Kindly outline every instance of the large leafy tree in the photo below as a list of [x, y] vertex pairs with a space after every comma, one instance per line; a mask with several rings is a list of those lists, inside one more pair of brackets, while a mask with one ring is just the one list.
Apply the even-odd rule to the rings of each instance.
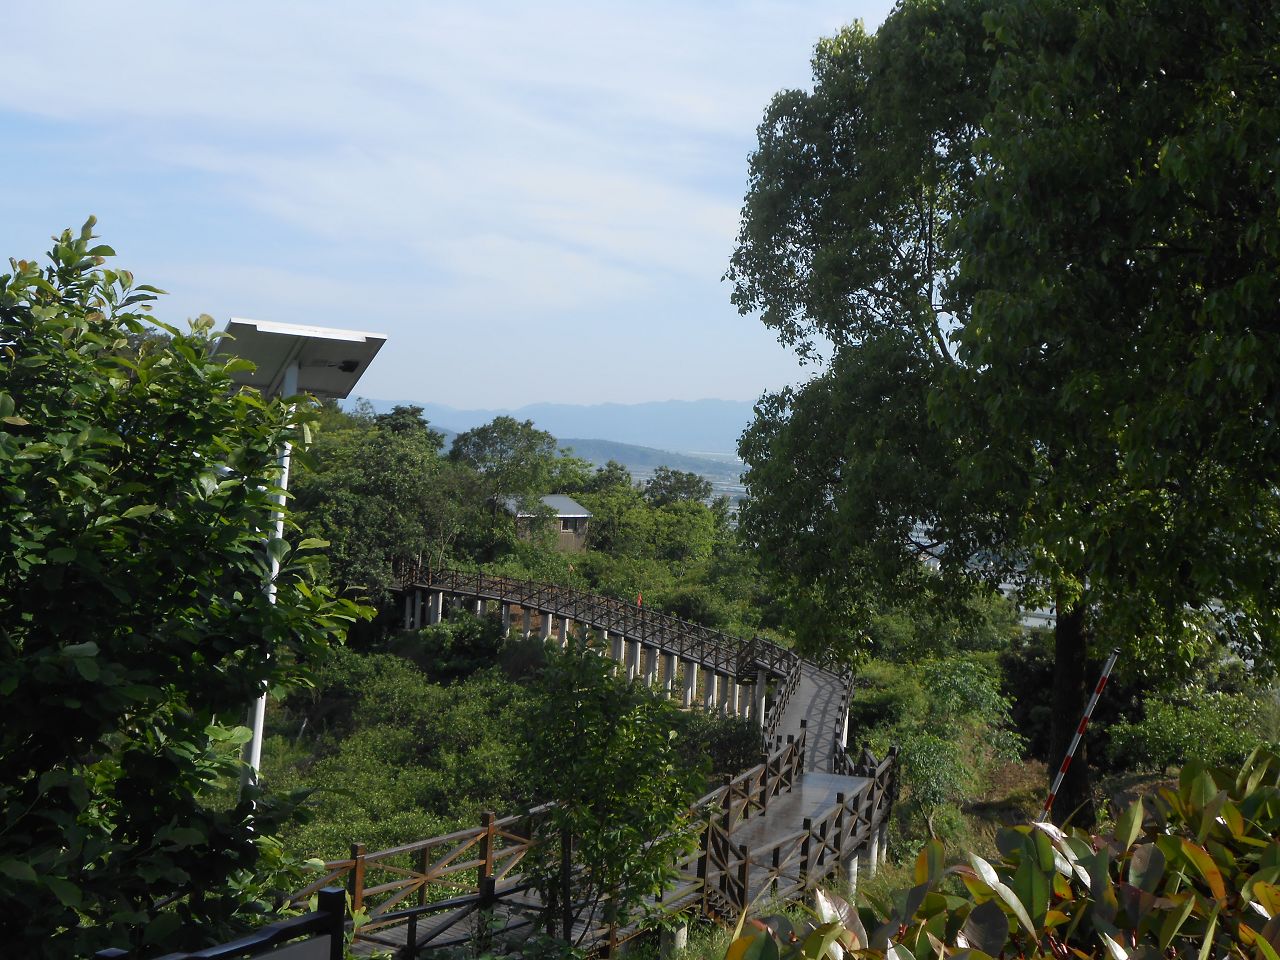
[[533, 706], [526, 721], [531, 735], [521, 760], [522, 773], [536, 801], [554, 803], [536, 827], [539, 844], [530, 851], [525, 868], [552, 909], [561, 939], [572, 942], [575, 923], [581, 932], [602, 921], [614, 928], [638, 916], [648, 899], [658, 896], [675, 873], [674, 862], [695, 845], [691, 806], [705, 780], [704, 770], [684, 760], [675, 728], [680, 727], [678, 707], [651, 689], [618, 676], [607, 658], [579, 644], [565, 651], [549, 651], [546, 665], [535, 681]]
[[[877, 609], [915, 604], [952, 606], [982, 580], [1008, 572], [994, 546], [1007, 541], [1007, 520], [989, 505], [1006, 497], [994, 483], [985, 491], [963, 489], [965, 448], [940, 430], [929, 410], [929, 395], [957, 364], [949, 335], [969, 309], [955, 283], [958, 254], [950, 228], [973, 201], [975, 143], [987, 105], [984, 83], [992, 68], [978, 5], [967, 0], [903, 3], [872, 37], [858, 23], [817, 44], [812, 91], [785, 91], [774, 98], [760, 128], [739, 240], [729, 273], [739, 309], [759, 316], [805, 358], [830, 353], [828, 367], [805, 385], [763, 397], [739, 450], [749, 467], [740, 528], [759, 549], [761, 568], [787, 602], [794, 630], [814, 655], [848, 659], [868, 647], [867, 624]], [[981, 550], [983, 570], [970, 562]]]
[[[833, 361], [814, 382], [763, 400], [742, 449], [750, 467], [744, 529], [765, 548], [767, 568], [820, 628], [861, 622], [865, 606], [910, 596], [935, 602], [975, 582], [1013, 576], [1056, 608], [1052, 754], [1066, 748], [1088, 691], [1086, 655], [1099, 646], [1126, 645], [1125, 669], [1150, 674], [1187, 662], [1210, 631], [1225, 629], [1256, 663], [1271, 656], [1276, 605], [1276, 378], [1275, 19], [1263, 4], [1202, 4], [1187, 28], [1182, 4], [1152, 0], [1060, 0], [999, 4], [970, 0], [922, 0], [900, 5], [873, 39], [853, 27], [817, 48], [814, 91], [776, 97], [763, 126], [732, 275], [739, 307], [755, 310], [803, 353], [825, 340]], [[1075, 762], [1057, 809], [1090, 818], [1087, 761]], [[925, 576], [912, 555], [923, 551], [942, 576]], [[849, 630], [845, 650], [862, 648], [864, 640]]]
[[[276, 458], [282, 441], [304, 442], [306, 408], [233, 390], [231, 375], [242, 362], [210, 357], [208, 323], [135, 351], [129, 339], [145, 331], [143, 310], [158, 292], [103, 264], [112, 251], [93, 242], [92, 222], [56, 238], [46, 267], [18, 260], [0, 278], [0, 697], [6, 718], [0, 733], [0, 935], [11, 952], [45, 956], [82, 956], [110, 944], [180, 946], [213, 934], [253, 897], [252, 877], [275, 821], [272, 805], [218, 793], [219, 785], [238, 778], [233, 729], [266, 686], [287, 686], [343, 632], [359, 609], [309, 582], [310, 552], [261, 538], [274, 505]], [[275, 604], [264, 594], [269, 552], [281, 561]]]
[[307, 467], [300, 471], [295, 486], [298, 507], [308, 528], [329, 541], [330, 574], [335, 583], [381, 600], [424, 566], [443, 566], [466, 530], [479, 522], [479, 480], [469, 468], [440, 457], [443, 438], [422, 419], [422, 407], [398, 406], [388, 413], [351, 418], [351, 423], [321, 433]]
[[1082, 669], [1089, 646], [1126, 645], [1129, 670], [1139, 676], [1191, 661], [1217, 632], [1259, 668], [1276, 660], [1280, 573], [1280, 441], [1276, 429], [1280, 389], [1280, 325], [1276, 323], [1280, 278], [1280, 204], [1276, 194], [1280, 28], [1270, 4], [1213, 2], [1189, 6], [1164, 0], [1061, 0], [1003, 6], [988, 21], [999, 56], [983, 147], [990, 160], [960, 232], [962, 284], [974, 307], [958, 338], [967, 380], [938, 411], [952, 429], [990, 438], [973, 470], [1028, 477], [1022, 518], [1030, 572], [1053, 586], [1062, 623], [1056, 633], [1055, 728], [1051, 748], [1060, 754], [1092, 679]]

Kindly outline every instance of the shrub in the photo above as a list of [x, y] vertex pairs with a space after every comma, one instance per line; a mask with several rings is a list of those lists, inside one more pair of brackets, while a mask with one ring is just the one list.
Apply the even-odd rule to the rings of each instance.
[[1143, 703], [1143, 718], [1137, 722], [1120, 722], [1111, 729], [1111, 756], [1118, 763], [1129, 768], [1157, 770], [1162, 773], [1193, 760], [1209, 765], [1238, 764], [1264, 739], [1264, 704], [1252, 695], [1194, 691], [1183, 703], [1148, 697]]

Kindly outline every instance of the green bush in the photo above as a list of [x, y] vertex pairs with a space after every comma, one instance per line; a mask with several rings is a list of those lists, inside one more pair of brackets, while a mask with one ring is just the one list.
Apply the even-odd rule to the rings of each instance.
[[1191, 692], [1180, 702], [1151, 697], [1143, 701], [1143, 718], [1136, 722], [1120, 722], [1112, 728], [1110, 738], [1111, 756], [1118, 764], [1136, 770], [1155, 770], [1162, 773], [1193, 760], [1209, 765], [1238, 764], [1266, 738], [1267, 712], [1263, 701], [1247, 693], [1207, 692], [1200, 690]]

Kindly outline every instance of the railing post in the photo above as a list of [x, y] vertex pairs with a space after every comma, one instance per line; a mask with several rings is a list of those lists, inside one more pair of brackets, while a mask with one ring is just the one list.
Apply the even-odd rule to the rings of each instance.
[[762, 772], [761, 779], [760, 800], [759, 804], [762, 814], [767, 812], [770, 795], [770, 769], [769, 756], [768, 752], [762, 752], [761, 759]]
[[363, 901], [365, 882], [365, 862], [366, 846], [362, 843], [353, 843], [350, 848], [350, 852], [353, 863], [351, 871], [348, 877], [348, 891], [351, 897], [353, 913], [360, 913], [363, 909]]
[[490, 811], [484, 811], [481, 818], [484, 833], [481, 840], [481, 864], [478, 871], [478, 892], [481, 899], [486, 903], [491, 902], [495, 894], [496, 882], [493, 876], [494, 868], [494, 828], [495, 814]]
[[780, 883], [781, 853], [780, 848], [775, 845], [772, 852], [771, 863], [771, 881], [775, 895]]
[[320, 890], [317, 895], [317, 904], [318, 912], [327, 913], [330, 918], [330, 927], [329, 931], [330, 943], [328, 960], [342, 960], [344, 952], [345, 940], [346, 896], [340, 888], [327, 887]]
[[[425, 848], [419, 852], [417, 859], [417, 866], [420, 877], [420, 882], [417, 895], [417, 906], [421, 908], [425, 905], [426, 876], [427, 864], [427, 853]], [[408, 923], [408, 934], [406, 942], [412, 951], [416, 947], [417, 933], [417, 913], [410, 916]]]
[[710, 855], [710, 848], [712, 840], [712, 834], [714, 823], [713, 819], [709, 816], [703, 830], [702, 845], [697, 864], [696, 873], [697, 877], [701, 883], [701, 889], [702, 911], [704, 915], [708, 913], [708, 898]]
[[836, 832], [834, 845], [838, 864], [842, 864], [845, 845], [845, 832], [846, 796], [843, 792], [837, 794], [836, 798], [838, 806], [834, 827]]
[[805, 834], [801, 847], [800, 880], [806, 889], [809, 883], [810, 867], [809, 863], [811, 850], [812, 830], [812, 819], [805, 817], [803, 821], [802, 828]]
[[740, 900], [735, 905], [740, 913], [745, 912], [751, 901], [749, 886], [749, 852], [746, 844], [738, 845], [738, 852], [740, 859], [738, 874], [738, 879], [740, 891]]
[[723, 782], [724, 794], [722, 803], [724, 818], [724, 829], [726, 834], [731, 833], [733, 826], [733, 807], [732, 788], [731, 786], [733, 778], [730, 774], [723, 775]]

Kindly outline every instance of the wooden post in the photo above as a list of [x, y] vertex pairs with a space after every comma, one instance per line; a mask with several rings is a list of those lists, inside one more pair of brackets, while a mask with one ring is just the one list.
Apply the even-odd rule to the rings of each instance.
[[348, 891], [351, 897], [353, 914], [363, 911], [363, 901], [365, 881], [365, 858], [366, 848], [364, 843], [353, 843], [350, 848], [351, 858], [354, 862], [348, 878]]
[[[427, 869], [427, 852], [425, 848], [418, 853], [417, 864], [418, 871], [421, 876], [417, 896], [417, 906], [421, 908], [425, 905], [425, 892], [426, 882], [425, 877]], [[411, 952], [415, 951], [417, 938], [417, 915], [415, 914], [409, 917], [407, 943]]]
[[761, 784], [761, 794], [759, 804], [762, 814], [767, 813], [770, 796], [770, 771], [769, 754], [766, 752], [762, 752], [760, 762], [762, 767]]
[[331, 923], [329, 933], [330, 943], [328, 960], [342, 960], [345, 943], [346, 897], [340, 888], [326, 887], [317, 892], [317, 911], [329, 915]]
[[494, 897], [496, 884], [493, 876], [494, 868], [494, 826], [495, 814], [490, 811], [484, 811], [481, 818], [482, 826], [485, 832], [481, 840], [481, 848], [480, 855], [481, 863], [478, 869], [478, 892], [482, 901], [486, 904], [492, 901]]
[[802, 825], [805, 835], [801, 847], [800, 878], [806, 889], [809, 883], [811, 842], [812, 836], [812, 819], [805, 817]]
[[836, 795], [838, 807], [835, 822], [835, 846], [837, 862], [843, 864], [843, 854], [845, 843], [845, 831], [846, 795], [841, 792]]
[[734, 903], [740, 913], [745, 912], [751, 902], [749, 886], [749, 851], [746, 844], [738, 845], [738, 851], [740, 859], [738, 877], [740, 892], [740, 902]]

